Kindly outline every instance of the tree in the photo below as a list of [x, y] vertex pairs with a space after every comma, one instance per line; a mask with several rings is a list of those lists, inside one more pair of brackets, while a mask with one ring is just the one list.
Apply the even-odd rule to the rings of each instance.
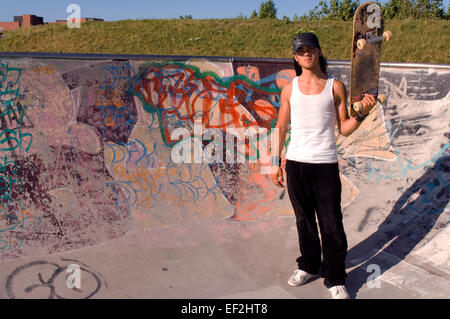
[[253, 18], [257, 18], [258, 17], [257, 12], [255, 9], [251, 14], [250, 18], [253, 19]]
[[260, 5], [258, 16], [259, 18], [264, 19], [277, 19], [277, 9], [274, 2], [271, 0], [267, 0], [269, 1], [262, 2]]
[[[408, 19], [431, 18], [450, 19], [450, 5], [445, 12], [443, 4], [443, 0], [389, 0], [383, 5], [380, 1], [376, 1], [381, 8], [386, 19]], [[345, 21], [352, 20], [359, 5], [360, 1], [344, 0], [331, 0], [329, 1], [321, 0], [317, 6], [301, 17], [297, 20], [321, 20], [325, 19], [336, 20], [343, 20]]]
[[352, 20], [355, 12], [358, 7], [358, 5], [359, 1], [358, 1], [345, 0], [340, 3], [339, 10], [339, 19], [345, 21]]
[[[315, 18], [313, 19], [330, 18], [331, 12], [331, 11], [328, 5], [327, 1], [320, 1], [318, 6], [315, 7], [312, 13], [310, 10], [310, 12], [311, 16]], [[320, 7], [320, 11], [319, 9]]]
[[282, 19], [283, 22], [287, 24], [291, 23], [291, 21], [289, 17], [285, 15], [284, 15]]
[[314, 9], [309, 11], [307, 16], [303, 16], [304, 19], [313, 20], [329, 19], [332, 20], [340, 20], [347, 21], [353, 19], [354, 14], [359, 4], [359, 1], [345, 0], [342, 1], [338, 0], [330, 0], [330, 2], [328, 5], [328, 1], [320, 1], [318, 5], [314, 7]]
[[190, 20], [194, 19], [191, 17], [193, 16], [189, 14], [189, 15], [180, 16], [179, 19], [182, 20]]
[[389, 0], [382, 8], [384, 14], [386, 18], [391, 19], [408, 19], [431, 18], [445, 18], [444, 12], [443, 1], [441, 0]]
[[412, 0], [390, 0], [382, 7], [383, 15], [388, 19], [406, 19], [411, 18], [413, 17], [413, 13], [414, 3]]
[[444, 16], [443, 1], [441, 0], [417, 0], [415, 5], [414, 8], [414, 17], [417, 18], [443, 18]]

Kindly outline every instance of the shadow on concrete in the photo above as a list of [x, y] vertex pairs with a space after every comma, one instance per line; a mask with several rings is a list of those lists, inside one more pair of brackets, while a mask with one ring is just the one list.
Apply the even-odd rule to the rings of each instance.
[[[424, 238], [433, 228], [437, 220], [444, 210], [449, 201], [450, 193], [450, 154], [444, 154], [428, 170], [407, 189], [395, 204], [392, 210], [385, 220], [379, 227], [377, 231], [348, 251], [347, 258], [347, 269], [359, 265], [348, 274], [347, 287], [351, 298], [355, 298], [360, 288], [367, 282], [369, 275], [371, 280], [377, 278], [370, 265], [374, 264], [379, 266], [381, 275], [402, 261]], [[380, 256], [388, 256], [388, 258], [380, 258]]]

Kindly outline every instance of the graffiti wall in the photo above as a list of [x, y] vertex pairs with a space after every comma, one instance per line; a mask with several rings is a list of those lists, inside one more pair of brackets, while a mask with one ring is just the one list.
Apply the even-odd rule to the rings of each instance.
[[[147, 57], [113, 58], [81, 56], [53, 58], [17, 55], [0, 57], [0, 255], [2, 259], [59, 252], [94, 245], [142, 229], [210, 220], [250, 221], [279, 216], [293, 216], [286, 191], [274, 187], [264, 169], [269, 165], [271, 141], [279, 107], [281, 90], [295, 75], [291, 60]], [[363, 230], [375, 223], [380, 230], [367, 239], [374, 246], [407, 237], [407, 250], [429, 241], [448, 229], [450, 117], [449, 106], [450, 66], [383, 65], [380, 82], [381, 90], [389, 96], [387, 103], [377, 107], [359, 129], [349, 137], [337, 136], [337, 142], [343, 187], [342, 202], [344, 213], [359, 214], [361, 218], [357, 228], [362, 240], [368, 236]], [[349, 63], [330, 61], [329, 73], [349, 85]]]

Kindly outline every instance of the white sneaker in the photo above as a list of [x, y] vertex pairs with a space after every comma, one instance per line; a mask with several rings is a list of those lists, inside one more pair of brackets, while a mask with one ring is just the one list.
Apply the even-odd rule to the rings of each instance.
[[338, 285], [330, 288], [329, 289], [330, 293], [331, 292], [333, 300], [334, 299], [350, 299], [349, 295], [344, 285]]
[[316, 276], [316, 275], [311, 274], [299, 269], [298, 269], [294, 271], [294, 272], [291, 276], [288, 281], [288, 284], [291, 286], [298, 287], [296, 286], [304, 285], [307, 281]]

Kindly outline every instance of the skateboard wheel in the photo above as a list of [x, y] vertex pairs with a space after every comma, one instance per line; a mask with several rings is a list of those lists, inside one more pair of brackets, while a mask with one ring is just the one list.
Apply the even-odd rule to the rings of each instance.
[[391, 31], [387, 31], [383, 33], [383, 36], [384, 40], [389, 41], [390, 41], [390, 40], [392, 37], [392, 33]]
[[361, 102], [355, 102], [353, 105], [353, 107], [356, 112], [360, 112], [363, 108], [363, 106]]
[[387, 98], [385, 94], [379, 94], [377, 99], [381, 104], [385, 104], [383, 103], [385, 102]]
[[363, 50], [366, 45], [366, 43], [367, 43], [365, 39], [360, 39], [357, 41], [357, 45], [358, 49]]

